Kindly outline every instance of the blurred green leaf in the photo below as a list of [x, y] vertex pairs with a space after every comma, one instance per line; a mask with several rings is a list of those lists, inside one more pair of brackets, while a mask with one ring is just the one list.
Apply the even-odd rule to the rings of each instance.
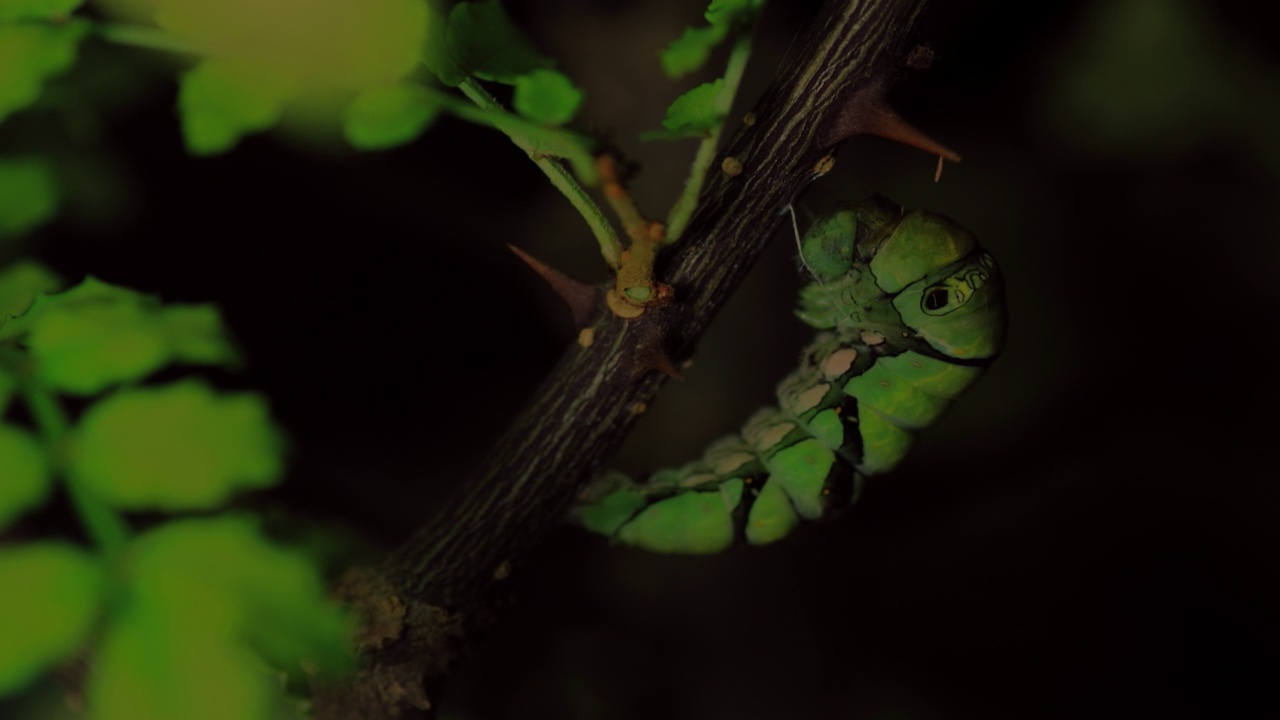
[[22, 429], [11, 425], [0, 423], [0, 467], [3, 471], [3, 479], [0, 483], [0, 531], [21, 514], [44, 503], [51, 489], [51, 477], [44, 449], [33, 435]]
[[61, 278], [43, 265], [33, 261], [19, 261], [0, 270], [0, 326], [3, 326], [8, 317], [23, 314], [32, 305], [38, 293], [55, 291], [64, 284]]
[[765, 0], [712, 0], [704, 16], [710, 26], [699, 28], [686, 28], [681, 36], [667, 46], [660, 54], [660, 60], [665, 73], [672, 79], [676, 79], [701, 68], [706, 62], [712, 50], [733, 32], [737, 32], [752, 25]]
[[538, 69], [515, 79], [513, 106], [520, 115], [537, 122], [558, 125], [569, 121], [576, 114], [583, 100], [583, 91], [574, 85], [568, 77], [558, 71], [547, 69]]
[[727, 29], [719, 24], [707, 27], [697, 28], [686, 28], [680, 37], [670, 43], [660, 54], [660, 60], [663, 70], [669, 78], [676, 79], [700, 69], [707, 61], [711, 52], [727, 35]]
[[[95, 671], [90, 677], [88, 703], [96, 720], [267, 720], [272, 717], [271, 680], [252, 654], [232, 636], [235, 624], [228, 618], [209, 614], [207, 606], [216, 600], [206, 596], [204, 613], [197, 612], [184, 622], [182, 609], [161, 598], [135, 602], [134, 606], [116, 616], [106, 630], [95, 657]], [[226, 615], [232, 613], [235, 607], [226, 607]]]
[[[1205, 4], [1191, 0], [1110, 0], [1092, 4], [1060, 59], [1043, 103], [1045, 123], [1068, 143], [1104, 153], [1169, 158], [1218, 139], [1245, 141], [1246, 128], [1254, 117], [1268, 117], [1262, 108], [1277, 107], [1276, 80], [1255, 84], [1249, 82], [1256, 65], [1239, 49]], [[1259, 144], [1274, 147], [1268, 140]]]
[[418, 69], [428, 31], [427, 5], [421, 0], [296, 0], [264, 3], [259, 0], [161, 0], [154, 15], [160, 27], [191, 46], [207, 49], [207, 59], [183, 77], [179, 105], [187, 147], [194, 154], [208, 155], [228, 151], [245, 135], [274, 127], [286, 106], [305, 117], [299, 129], [315, 122], [332, 123], [341, 105], [316, 100], [395, 84]]
[[46, 19], [65, 16], [83, 4], [84, 0], [1, 0], [0, 5], [0, 21], [24, 19]]
[[38, 99], [44, 81], [70, 68], [75, 63], [79, 43], [89, 29], [85, 22], [73, 22], [62, 25], [0, 24], [0, 121], [13, 112], [31, 105]]
[[193, 364], [217, 365], [235, 363], [237, 357], [226, 334], [219, 309], [211, 304], [171, 304], [162, 307], [153, 319], [157, 333], [164, 337], [170, 355], [169, 360]]
[[428, 15], [427, 30], [423, 58], [426, 65], [446, 86], [456, 87], [466, 78], [466, 72], [457, 65], [450, 52], [447, 33], [448, 17], [441, 9], [441, 0], [427, 0]]
[[712, 0], [703, 16], [711, 25], [730, 26], [737, 24], [747, 24], [753, 21], [756, 14], [763, 5], [765, 0]]
[[217, 395], [201, 381], [188, 380], [161, 387], [122, 390], [88, 408], [74, 432], [74, 444], [69, 473], [109, 504], [127, 509], [176, 511], [213, 508], [223, 503], [238, 490], [273, 486], [283, 471], [283, 440], [269, 418], [266, 402], [256, 394], [246, 393]]
[[279, 0], [161, 0], [154, 15], [159, 26], [178, 37], [210, 51], [210, 57], [251, 65], [272, 77], [286, 78], [301, 91], [333, 89], [355, 90], [393, 83], [413, 71], [420, 62], [428, 21], [427, 5], [421, 0]]
[[521, 76], [535, 70], [552, 68], [554, 63], [542, 54], [514, 25], [498, 0], [482, 0], [478, 2], [461, 2], [451, 10], [447, 32], [448, 45], [453, 59], [466, 71], [482, 79], [512, 84]]
[[36, 364], [36, 378], [51, 387], [72, 394], [93, 394], [119, 382], [137, 380], [171, 362], [222, 364], [236, 361], [216, 307], [201, 305], [162, 305], [157, 298], [123, 287], [107, 284], [90, 277], [64, 293], [38, 296], [27, 313], [0, 326], [0, 340], [26, 335], [25, 341]]
[[428, 127], [438, 114], [439, 108], [419, 87], [405, 84], [367, 89], [358, 94], [347, 108], [343, 120], [344, 135], [355, 148], [370, 150], [390, 148], [414, 140]]
[[0, 689], [0, 697], [20, 689], [52, 665], [69, 657], [83, 642], [99, 612], [103, 593], [103, 576], [99, 567], [86, 553], [67, 545], [52, 543], [0, 547], [0, 594]]
[[250, 64], [222, 59], [208, 59], [181, 76], [178, 102], [184, 139], [188, 151], [196, 155], [212, 155], [228, 151], [236, 145], [242, 136], [268, 129], [279, 120], [285, 102], [294, 94], [294, 89], [286, 79], [272, 74]]
[[22, 159], [18, 160], [0, 160], [0, 238], [24, 233], [54, 217], [58, 202], [58, 194], [53, 172], [47, 163], [38, 159]]
[[698, 86], [678, 97], [669, 107], [663, 121], [664, 131], [655, 133], [647, 133], [643, 139], [665, 139], [696, 136], [700, 136], [715, 129], [723, 123], [725, 118], [723, 114], [716, 112], [715, 105], [724, 85], [722, 78]]
[[349, 624], [337, 605], [327, 600], [319, 575], [304, 555], [271, 545], [261, 536], [253, 522], [237, 517], [171, 522], [136, 539], [127, 550], [131, 568], [129, 604], [107, 630], [89, 690], [89, 702], [98, 720], [126, 719], [242, 720], [269, 717], [278, 682], [256, 658], [261, 656], [285, 670], [297, 671], [302, 661], [330, 671], [349, 667]]

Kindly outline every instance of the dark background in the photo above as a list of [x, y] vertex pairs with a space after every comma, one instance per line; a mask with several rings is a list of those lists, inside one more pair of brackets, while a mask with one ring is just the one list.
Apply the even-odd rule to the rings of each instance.
[[[847, 518], [802, 529], [780, 544], [699, 558], [646, 555], [566, 528], [515, 569], [506, 618], [476, 650], [447, 699], [448, 718], [935, 718], [1262, 717], [1276, 711], [1279, 492], [1274, 477], [1280, 211], [1280, 56], [1273, 39], [1280, 11], [1198, 0], [972, 1], [935, 3], [920, 37], [938, 52], [933, 70], [909, 74], [890, 98], [904, 116], [965, 156], [933, 184], [933, 157], [876, 139], [854, 139], [799, 207], [801, 221], [878, 190], [906, 205], [943, 211], [975, 231], [1002, 264], [1008, 284], [1012, 328], [1006, 355], [890, 476], [876, 479]], [[374, 543], [401, 539], [470, 473], [573, 336], [566, 310], [503, 246], [511, 242], [586, 280], [605, 276], [587, 228], [516, 149], [495, 133], [446, 119], [409, 148], [359, 155], [315, 138], [253, 137], [224, 158], [189, 159], [181, 148], [170, 70], [151, 54], [96, 47], [52, 95], [86, 103], [81, 120], [60, 125], [20, 116], [6, 123], [0, 149], [54, 153], [69, 187], [64, 217], [35, 236], [29, 250], [73, 280], [88, 273], [180, 301], [218, 301], [250, 360], [241, 384], [265, 391], [293, 441], [292, 473], [276, 502], [350, 527]], [[633, 187], [643, 209], [660, 216], [676, 195], [694, 144], [639, 144], [636, 133], [658, 127], [666, 103], [702, 78], [672, 83], [662, 77], [654, 53], [700, 16], [699, 2], [508, 1], [512, 13], [589, 93], [581, 124], [608, 135], [644, 165]], [[790, 314], [799, 281], [790, 234], [783, 231], [702, 344], [685, 382], [670, 384], [615, 462], [636, 474], [686, 460], [770, 398], [809, 334]], [[740, 103], [748, 109], [816, 3], [771, 3]]]

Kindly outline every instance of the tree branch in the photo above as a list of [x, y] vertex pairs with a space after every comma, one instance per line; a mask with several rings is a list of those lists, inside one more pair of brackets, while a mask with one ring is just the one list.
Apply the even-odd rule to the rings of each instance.
[[365, 663], [353, 686], [322, 689], [316, 694], [316, 716], [331, 719], [412, 717], [430, 713], [432, 694], [465, 645], [466, 630], [492, 616], [486, 602], [494, 585], [545, 534], [561, 524], [578, 491], [612, 455], [666, 377], [652, 370], [668, 357], [685, 358], [766, 245], [785, 209], [813, 179], [830, 170], [833, 147], [862, 126], [848, 118], [852, 106], [865, 105], [868, 91], [881, 93], [897, 75], [910, 37], [926, 0], [828, 0], [770, 87], [719, 156], [699, 204], [680, 242], [660, 257], [659, 276], [676, 289], [674, 301], [627, 322], [601, 308], [592, 322], [594, 342], [571, 347], [498, 443], [488, 463], [429, 522], [376, 569], [349, 576], [343, 592], [369, 619], [360, 641]]

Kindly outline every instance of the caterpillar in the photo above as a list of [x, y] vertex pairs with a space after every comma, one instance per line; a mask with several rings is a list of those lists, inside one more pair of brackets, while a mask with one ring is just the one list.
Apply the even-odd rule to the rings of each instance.
[[755, 546], [773, 542], [791, 533], [801, 519], [816, 520], [834, 515], [855, 502], [866, 479], [890, 471], [904, 458], [915, 432], [932, 424], [1001, 352], [1007, 319], [1002, 278], [993, 257], [981, 249], [973, 235], [942, 215], [924, 211], [907, 211], [884, 198], [874, 197], [818, 221], [800, 242], [801, 261], [815, 279], [801, 290], [797, 316], [820, 332], [803, 351], [800, 366], [777, 385], [777, 406], [758, 410], [737, 434], [712, 442], [700, 459], [677, 468], [659, 470], [642, 483], [610, 471], [588, 485], [571, 513], [573, 522], [624, 544], [665, 553], [714, 553], [740, 539]]

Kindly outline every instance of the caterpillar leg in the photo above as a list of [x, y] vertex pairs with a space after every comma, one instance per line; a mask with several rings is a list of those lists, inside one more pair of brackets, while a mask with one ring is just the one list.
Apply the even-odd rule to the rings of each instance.
[[575, 508], [573, 518], [587, 530], [610, 536], [623, 543], [656, 552], [694, 554], [720, 552], [735, 540], [735, 514], [741, 505], [744, 483], [742, 479], [717, 480], [704, 488], [680, 490], [675, 483], [666, 483], [659, 474], [651, 483], [640, 484], [618, 473], [608, 473], [589, 488], [582, 504]]
[[852, 503], [862, 479], [846, 462], [792, 419], [773, 409], [760, 411], [744, 428], [743, 437], [731, 436], [711, 444], [701, 460], [676, 469], [661, 471], [642, 484], [612, 471], [590, 485], [570, 518], [585, 529], [612, 537], [615, 541], [657, 552], [690, 554], [717, 553], [740, 539], [756, 546], [773, 542], [789, 534], [802, 519], [816, 520]]

